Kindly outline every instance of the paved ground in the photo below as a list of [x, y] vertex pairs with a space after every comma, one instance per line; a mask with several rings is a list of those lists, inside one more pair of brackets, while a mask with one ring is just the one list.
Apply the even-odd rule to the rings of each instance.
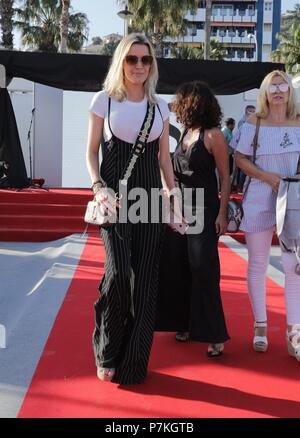
[[86, 239], [74, 235], [53, 242], [27, 243], [0, 242], [0, 323], [6, 327], [7, 349], [0, 349], [0, 417], [16, 417], [54, 322], [69, 286], [81, 255]]
[[[0, 350], [0, 418], [16, 417], [30, 383], [59, 310], [62, 304], [81, 256], [86, 240], [76, 235], [72, 235], [66, 238], [51, 242], [33, 243], [22, 243], [0, 242], [0, 323], [6, 327], [7, 348]], [[273, 247], [268, 274], [278, 285], [283, 286], [283, 278], [279, 247]], [[229, 237], [222, 238], [224, 243], [243, 258], [247, 260], [247, 252], [246, 247]]]

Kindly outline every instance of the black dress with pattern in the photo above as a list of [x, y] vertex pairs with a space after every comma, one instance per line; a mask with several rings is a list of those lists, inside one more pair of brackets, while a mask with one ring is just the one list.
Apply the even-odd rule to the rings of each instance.
[[224, 342], [229, 339], [225, 321], [220, 291], [220, 266], [218, 250], [218, 238], [215, 228], [215, 223], [219, 210], [219, 201], [216, 174], [216, 165], [213, 155], [209, 153], [204, 144], [204, 133], [200, 132], [198, 140], [186, 150], [182, 149], [182, 139], [174, 152], [173, 161], [174, 170], [180, 189], [191, 188], [193, 191], [198, 188], [204, 188], [204, 228], [202, 233], [181, 235], [168, 229], [165, 237], [160, 266], [156, 329], [166, 331], [189, 331], [191, 339], [203, 342], [216, 343]]

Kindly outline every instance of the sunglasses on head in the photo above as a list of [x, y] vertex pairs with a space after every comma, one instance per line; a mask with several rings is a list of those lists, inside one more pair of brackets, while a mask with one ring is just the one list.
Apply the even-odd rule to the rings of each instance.
[[132, 65], [137, 65], [138, 61], [141, 60], [141, 61], [144, 66], [149, 65], [151, 65], [153, 61], [153, 57], [150, 55], [145, 55], [141, 57], [139, 57], [135, 55], [127, 55], [125, 58], [127, 64]]
[[289, 89], [289, 84], [285, 82], [283, 82], [279, 84], [270, 84], [268, 88], [270, 93], [273, 94], [277, 92], [278, 91], [283, 92], [283, 93], [288, 91]]

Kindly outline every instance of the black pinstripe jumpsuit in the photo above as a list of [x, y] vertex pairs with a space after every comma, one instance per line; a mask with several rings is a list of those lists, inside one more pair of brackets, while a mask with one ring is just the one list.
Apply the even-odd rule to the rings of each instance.
[[[146, 377], [148, 363], [153, 337], [159, 261], [164, 228], [161, 223], [141, 223], [133, 224], [129, 223], [119, 223], [108, 228], [101, 228], [101, 235], [106, 251], [105, 274], [99, 286], [100, 298], [95, 304], [95, 315], [96, 325], [93, 337], [93, 343], [97, 367], [116, 367], [116, 372], [112, 381], [116, 383], [125, 384], [141, 383]], [[112, 137], [110, 141], [104, 144], [103, 157], [100, 173], [107, 186], [117, 191], [119, 180], [130, 155], [132, 144], [115, 137], [112, 132]], [[151, 142], [147, 143], [144, 153], [140, 157], [128, 182], [128, 191], [132, 188], [141, 187], [150, 192], [151, 188], [162, 188], [158, 158], [159, 146], [159, 138]]]

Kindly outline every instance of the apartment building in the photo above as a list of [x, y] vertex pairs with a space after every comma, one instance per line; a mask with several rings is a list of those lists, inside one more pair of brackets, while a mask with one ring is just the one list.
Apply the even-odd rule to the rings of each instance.
[[[280, 31], [281, 0], [235, 0], [223, 1], [212, 1], [211, 30], [211, 36], [216, 38], [227, 50], [228, 60], [237, 61], [270, 61], [270, 55], [271, 51], [276, 49], [278, 42], [275, 35]], [[205, 31], [206, 1], [198, 1], [198, 7], [196, 13], [186, 12], [185, 18], [188, 22], [187, 34], [173, 41], [179, 46], [190, 46], [198, 47], [205, 42]], [[166, 49], [166, 55], [168, 55], [168, 49]]]

